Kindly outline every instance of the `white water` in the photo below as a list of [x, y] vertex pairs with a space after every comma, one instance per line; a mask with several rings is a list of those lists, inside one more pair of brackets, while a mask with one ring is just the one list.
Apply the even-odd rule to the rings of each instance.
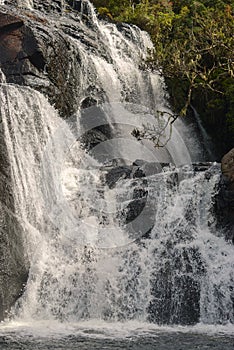
[[[103, 173], [100, 169], [103, 165], [89, 155], [85, 156], [91, 168], [84, 167], [82, 162], [85, 155], [70, 124], [61, 120], [54, 109], [41, 94], [31, 89], [7, 84], [1, 84], [1, 114], [8, 155], [10, 162], [16, 215], [24, 230], [24, 240], [31, 266], [26, 290], [13, 311], [17, 322], [32, 322], [46, 320], [66, 321], [70, 323], [90, 320], [147, 322], [149, 318], [153, 321], [161, 323], [180, 323], [180, 319], [188, 319], [184, 308], [193, 298], [192, 289], [196, 291], [201, 323], [213, 324], [233, 322], [232, 306], [233, 298], [233, 249], [215, 229], [214, 220], [211, 211], [213, 198], [219, 178], [218, 173], [213, 173], [209, 181], [204, 174], [194, 175], [191, 169], [166, 168], [161, 174], [148, 175], [147, 179], [148, 203], [153, 212], [155, 222], [150, 239], [142, 239], [141, 243], [132, 240], [127, 227], [115, 220], [113, 213], [116, 209], [124, 211], [133, 197], [133, 189], [143, 186], [141, 181], [133, 179], [127, 180], [121, 179], [114, 190], [110, 190], [102, 181]], [[115, 123], [128, 125], [124, 140], [119, 141], [121, 157], [132, 161], [136, 155], [142, 154], [140, 158], [145, 159], [148, 155], [144, 147], [149, 147], [150, 158], [154, 149], [151, 143], [140, 144], [139, 153], [137, 143], [127, 131], [138, 126], [141, 116], [157, 126], [144, 112], [134, 114], [118, 103], [126, 101], [161, 110], [167, 110], [162, 79], [156, 74], [140, 70], [138, 66], [149, 42], [146, 35], [135, 28], [129, 28], [130, 41], [111, 24], [99, 23], [92, 11], [97, 26], [109, 48], [110, 62], [94, 54], [87, 53], [82, 43], [75, 43], [83, 56], [82, 69], [88, 71], [81, 82], [84, 88], [91, 75], [96, 77], [93, 83], [102, 86], [106, 102], [114, 102], [106, 119], [113, 129]], [[189, 154], [179, 130], [174, 129], [166, 153], [159, 151], [153, 154], [153, 159], [167, 162], [171, 160], [178, 166], [192, 161], [197, 155]], [[144, 213], [139, 222], [147, 227], [148, 213]], [[125, 153], [128, 145], [137, 150], [133, 156]], [[178, 185], [172, 185], [177, 175], [181, 180]], [[82, 127], [78, 121], [75, 125], [78, 131]], [[169, 312], [169, 316], [164, 321], [164, 314]], [[107, 217], [106, 222], [100, 221], [103, 216]], [[190, 281], [191, 291], [185, 281]]]
[[1, 69], [0, 70], [0, 83], [5, 83], [6, 81], [5, 75], [3, 73]]
[[[54, 321], [35, 321], [32, 323], [14, 321], [6, 324], [2, 324], [1, 330], [0, 334], [12, 336], [17, 328], [17, 337], [20, 339], [30, 340], [38, 338], [42, 343], [44, 339], [51, 339], [52, 342], [58, 339], [62, 339], [68, 337], [86, 338], [103, 340], [103, 346], [106, 346], [106, 339], [113, 339], [113, 346], [117, 340], [130, 339], [145, 337], [160, 339], [163, 334], [168, 335], [168, 341], [173, 339], [173, 334], [194, 334], [195, 349], [196, 347], [196, 337], [200, 334], [204, 334], [212, 336], [220, 336], [225, 338], [229, 336], [233, 336], [233, 325], [221, 326], [199, 324], [195, 326], [160, 326], [153, 324], [136, 321], [120, 322], [106, 322], [96, 319], [87, 321], [74, 323], [62, 323]], [[70, 349], [69, 341], [67, 341], [64, 348], [64, 343], [61, 344], [61, 349]], [[218, 339], [216, 341], [216, 348], [221, 350]], [[204, 337], [204, 344], [208, 340]], [[9, 349], [11, 349], [10, 345], [11, 345], [9, 340]], [[192, 346], [192, 344], [187, 344], [188, 346]], [[180, 345], [179, 341], [177, 344]]]
[[33, 10], [33, 0], [17, 0], [17, 5], [22, 8], [26, 8], [31, 10], [32, 8]]

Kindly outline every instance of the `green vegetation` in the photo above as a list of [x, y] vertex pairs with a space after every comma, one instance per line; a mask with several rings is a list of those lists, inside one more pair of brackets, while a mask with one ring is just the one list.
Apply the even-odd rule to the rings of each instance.
[[114, 20], [135, 24], [150, 34], [155, 48], [154, 54], [149, 55], [148, 65], [153, 69], [157, 69], [164, 75], [171, 98], [171, 103], [176, 113], [183, 115], [187, 114], [189, 105], [194, 104], [201, 116], [205, 125], [222, 153], [233, 147], [234, 122], [234, 0], [228, 0], [202, 0], [198, 1], [192, 0], [176, 0], [172, 1], [162, 0], [93, 0], [94, 4], [102, 16]]

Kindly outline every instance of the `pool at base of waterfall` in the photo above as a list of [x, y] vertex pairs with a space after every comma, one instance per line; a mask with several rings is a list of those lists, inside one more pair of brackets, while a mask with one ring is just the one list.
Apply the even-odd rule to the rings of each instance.
[[221, 325], [212, 326], [201, 324], [192, 327], [172, 326], [158, 326], [153, 324], [131, 321], [122, 323], [118, 322], [109, 323], [99, 320], [74, 323], [58, 323], [55, 321], [40, 321], [18, 322], [2, 323], [0, 329], [0, 350], [47, 350], [51, 349], [56, 350], [68, 350], [117, 349], [148, 350], [152, 349], [163, 350], [193, 350], [197, 349], [202, 350], [212, 349], [217, 350], [233, 350], [234, 346], [234, 325], [221, 326]]

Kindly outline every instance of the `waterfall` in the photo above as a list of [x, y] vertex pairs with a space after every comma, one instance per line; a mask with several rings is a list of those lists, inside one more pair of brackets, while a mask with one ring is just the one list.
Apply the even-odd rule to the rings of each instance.
[[[26, 257], [30, 263], [28, 281], [23, 294], [11, 311], [17, 320], [54, 320], [73, 322], [92, 319], [112, 321], [136, 320], [161, 324], [193, 324], [199, 322], [211, 324], [234, 322], [233, 307], [233, 286], [234, 274], [233, 248], [222, 236], [222, 232], [217, 232], [214, 215], [212, 210], [220, 175], [218, 164], [210, 164], [206, 171], [195, 171], [192, 162], [201, 160], [197, 151], [191, 152], [187, 146], [193, 136], [184, 134], [179, 122], [171, 128], [165, 116], [171, 114], [166, 98], [163, 80], [157, 73], [142, 69], [141, 63], [152, 44], [147, 34], [133, 26], [123, 25], [119, 30], [116, 25], [99, 21], [91, 4], [86, 0], [81, 7], [81, 20], [84, 25], [91, 21], [100, 38], [100, 48], [93, 50], [89, 49], [87, 43], [77, 38], [69, 38], [73, 50], [77, 50], [81, 61], [80, 68], [83, 74], [77, 87], [77, 100], [80, 107], [76, 114], [63, 120], [44, 95], [31, 88], [2, 82], [0, 86], [0, 100], [1, 124], [8, 159], [14, 207], [11, 213], [21, 225]], [[143, 128], [148, 126], [159, 136], [162, 147], [156, 149], [150, 140], [138, 140], [131, 134], [135, 128]], [[156, 111], [161, 111], [163, 115], [157, 117]], [[94, 137], [93, 147], [88, 147]], [[103, 125], [108, 127], [103, 131]]]
[[215, 159], [211, 138], [208, 134], [203, 125], [199, 115], [195, 108], [192, 105], [191, 108], [192, 110], [197, 123], [197, 125], [199, 129], [200, 135], [201, 133], [202, 142], [204, 145], [210, 159]]
[[[27, 87], [22, 87], [6, 84], [1, 84], [1, 113], [2, 127], [4, 134], [10, 165], [10, 174], [13, 184], [13, 189], [14, 201], [18, 218], [26, 228], [26, 231], [30, 230], [30, 237], [25, 237], [27, 244], [34, 242], [33, 236], [39, 234], [37, 230], [44, 230], [43, 219], [43, 211], [44, 205], [42, 202], [42, 197], [40, 183], [40, 164], [42, 160], [44, 146], [51, 134], [56, 121], [56, 112], [43, 95]], [[34, 253], [29, 251], [30, 256]]]

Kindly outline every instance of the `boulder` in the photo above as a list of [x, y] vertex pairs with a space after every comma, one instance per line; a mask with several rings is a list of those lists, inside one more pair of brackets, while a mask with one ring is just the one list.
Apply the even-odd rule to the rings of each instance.
[[221, 164], [221, 168], [223, 176], [225, 177], [229, 185], [229, 189], [232, 190], [234, 190], [234, 149], [233, 147], [222, 159]]
[[218, 226], [219, 228], [224, 230], [225, 234], [227, 240], [232, 242], [234, 245], [234, 147], [222, 158], [221, 165], [221, 169], [222, 173], [219, 186], [219, 190], [216, 198], [215, 209], [217, 218]]

